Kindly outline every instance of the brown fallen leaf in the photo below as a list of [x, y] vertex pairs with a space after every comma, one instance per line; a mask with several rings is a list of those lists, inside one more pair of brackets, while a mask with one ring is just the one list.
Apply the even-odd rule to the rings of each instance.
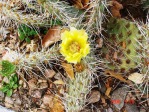
[[74, 75], [73, 66], [70, 64], [66, 63], [62, 63], [62, 67], [63, 67], [67, 74], [70, 79], [74, 79]]
[[79, 9], [87, 9], [88, 7], [89, 1], [91, 0], [70, 0], [71, 3], [75, 5], [74, 6], [78, 8]]
[[57, 80], [52, 83], [56, 84], [63, 85], [66, 84], [61, 80]]
[[106, 90], [105, 95], [109, 97], [110, 99], [110, 94], [112, 89], [111, 85], [110, 87], [112, 80], [112, 78], [109, 79], [108, 78], [105, 85], [107, 89]]
[[131, 74], [128, 76], [128, 79], [132, 81], [137, 84], [139, 84], [143, 83], [143, 81], [144, 75], [136, 72]]
[[50, 69], [46, 69], [45, 72], [46, 79], [47, 78], [53, 78], [56, 73], [54, 70]]
[[76, 73], [77, 72], [81, 72], [85, 69], [85, 65], [81, 62], [82, 63], [78, 63], [74, 65]]
[[37, 79], [33, 78], [28, 81], [28, 85], [31, 90], [37, 89]]
[[120, 80], [120, 81], [124, 82], [128, 84], [130, 84], [130, 82], [122, 77], [122, 75], [114, 72], [115, 71], [105, 70], [105, 74], [106, 74]]
[[56, 96], [55, 96], [53, 100], [53, 106], [50, 111], [51, 112], [64, 112], [64, 107], [60, 98]]
[[110, 9], [113, 16], [117, 18], [121, 18], [120, 10], [124, 8], [123, 7], [122, 4], [121, 4], [115, 0], [112, 0], [111, 3], [111, 9]]
[[47, 33], [44, 37], [42, 41], [43, 48], [44, 47], [48, 47], [54, 43], [60, 40], [61, 36], [60, 37], [61, 31], [61, 30], [59, 26], [55, 26], [51, 28], [50, 28]]
[[100, 38], [96, 40], [97, 46], [97, 48], [102, 48], [103, 44], [103, 38]]
[[115, 50], [113, 57], [115, 61], [118, 59], [118, 55], [117, 57], [118, 54]]
[[44, 95], [43, 100], [43, 104], [50, 107], [51, 109], [53, 106], [53, 101], [54, 95], [53, 94], [49, 95], [45, 94], [47, 95]]

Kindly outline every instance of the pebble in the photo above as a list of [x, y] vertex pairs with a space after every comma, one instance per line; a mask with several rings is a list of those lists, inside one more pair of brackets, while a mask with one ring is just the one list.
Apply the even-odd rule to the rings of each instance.
[[7, 97], [6, 95], [5, 99], [5, 103], [6, 102], [10, 104], [13, 104], [14, 102], [11, 97]]
[[32, 78], [32, 79], [28, 81], [29, 88], [32, 89], [36, 89], [37, 87], [37, 80], [34, 78]]
[[23, 85], [23, 80], [19, 80], [19, 85]]
[[6, 96], [4, 94], [1, 90], [0, 92], [0, 97], [3, 98]]
[[4, 77], [3, 80], [3, 82], [8, 83], [9, 83], [9, 81], [8, 77]]
[[42, 94], [43, 93], [39, 90], [35, 90], [31, 92], [31, 96], [35, 98], [39, 98], [37, 99], [41, 98]]
[[6, 102], [5, 101], [5, 106], [8, 108], [12, 108], [13, 106], [13, 105]]
[[44, 89], [48, 88], [48, 83], [46, 82], [42, 82], [44, 83], [40, 83], [39, 86], [40, 89]]
[[125, 104], [125, 106], [127, 108], [125, 108], [127, 112], [139, 112], [138, 108], [137, 108], [136, 104], [130, 104], [129, 103]]
[[46, 106], [53, 107], [53, 95], [44, 95], [43, 100], [43, 104]]
[[100, 92], [96, 90], [92, 90], [89, 96], [88, 103], [94, 103], [99, 101], [100, 99]]
[[14, 102], [15, 102], [16, 105], [21, 105], [22, 103], [20, 99], [21, 98], [16, 98]]
[[120, 88], [119, 88], [113, 92], [111, 97], [111, 101], [113, 104], [113, 106], [114, 104], [116, 108], [120, 110], [121, 110], [124, 105], [124, 102], [127, 94], [128, 88], [122, 87]]

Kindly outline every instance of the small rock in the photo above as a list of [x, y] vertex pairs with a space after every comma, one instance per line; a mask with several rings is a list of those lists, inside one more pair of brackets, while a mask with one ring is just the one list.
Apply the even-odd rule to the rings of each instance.
[[125, 107], [127, 108], [125, 108], [127, 112], [139, 112], [138, 108], [137, 108], [136, 104], [127, 104], [129, 103], [125, 104]]
[[37, 99], [41, 98], [42, 94], [43, 93], [39, 90], [36, 90], [31, 92], [31, 96], [35, 98], [39, 98]]
[[111, 97], [111, 101], [113, 104], [114, 105], [115, 105], [117, 109], [122, 110], [120, 109], [124, 106], [125, 98], [127, 94], [128, 89], [124, 87], [120, 87], [122, 88], [119, 88], [113, 92], [112, 96]]
[[[27, 86], [26, 82], [23, 83], [23, 88], [26, 88]], [[21, 87], [21, 86], [20, 85], [20, 87]]]
[[45, 80], [39, 79], [38, 82], [39, 83], [47, 82], [47, 80]]
[[40, 107], [41, 108], [47, 108], [46, 105], [45, 106], [43, 102]]
[[48, 78], [53, 78], [53, 76], [57, 73], [55, 71], [50, 69], [46, 69], [45, 72], [45, 76]]
[[23, 80], [19, 80], [19, 85], [23, 85]]
[[19, 96], [19, 93], [17, 92], [12, 95], [13, 102], [14, 100], [14, 105], [20, 106], [22, 104], [21, 100]]
[[44, 89], [48, 88], [48, 83], [46, 82], [42, 82], [44, 83], [40, 83], [39, 86], [40, 89]]
[[0, 92], [0, 97], [3, 98], [6, 96], [4, 94], [1, 90]]
[[3, 82], [8, 83], [9, 83], [9, 81], [8, 77], [4, 77], [3, 80]]
[[13, 104], [14, 102], [11, 97], [7, 97], [6, 95], [5, 99], [5, 103], [6, 102], [10, 104]]
[[15, 104], [14, 105], [13, 111], [14, 109], [16, 112], [20, 112], [20, 106]]
[[100, 92], [96, 90], [95, 90], [91, 91], [91, 92], [89, 96], [88, 103], [94, 103], [99, 101], [100, 99]]
[[20, 98], [15, 98], [17, 99], [13, 102], [17, 105], [21, 105], [22, 103]]
[[52, 95], [44, 95], [43, 100], [43, 104], [50, 107], [51, 109], [53, 106], [53, 100], [54, 96]]
[[37, 88], [37, 80], [34, 78], [32, 78], [32, 79], [28, 81], [29, 88], [32, 89], [32, 90]]
[[61, 79], [61, 77], [60, 73], [56, 73], [54, 76], [55, 79]]
[[107, 112], [113, 112], [112, 108], [109, 107], [107, 110]]
[[12, 108], [13, 106], [13, 105], [6, 102], [5, 101], [5, 106], [8, 108]]

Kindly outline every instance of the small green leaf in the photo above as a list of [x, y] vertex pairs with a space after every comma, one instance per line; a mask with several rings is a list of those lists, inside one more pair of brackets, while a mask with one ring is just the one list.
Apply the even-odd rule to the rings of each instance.
[[13, 77], [13, 81], [16, 83], [18, 81], [18, 77], [17, 79], [16, 73]]
[[6, 85], [4, 88], [3, 86], [0, 90], [4, 93], [8, 91], [9, 89]]
[[6, 95], [9, 97], [12, 95], [13, 91], [11, 88], [10, 90], [8, 90]]
[[25, 39], [27, 43], [31, 43], [30, 37], [29, 39], [28, 37], [26, 38]]
[[2, 63], [2, 70], [0, 72], [3, 76], [8, 76], [15, 72], [16, 68], [17, 67], [8, 61], [7, 60], [3, 60]]
[[18, 30], [19, 36], [19, 38], [22, 42], [25, 38], [25, 35], [20, 27]]
[[13, 89], [16, 89], [18, 86], [16, 83], [13, 87]]
[[13, 81], [9, 83], [10, 88], [12, 88], [14, 86], [15, 82]]

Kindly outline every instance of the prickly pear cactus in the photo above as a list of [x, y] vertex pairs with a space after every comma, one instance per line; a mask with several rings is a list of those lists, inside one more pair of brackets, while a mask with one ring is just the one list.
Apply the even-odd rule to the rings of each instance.
[[141, 48], [139, 44], [141, 42], [142, 38], [142, 36], [139, 31], [136, 25], [132, 22], [128, 21], [124, 19], [116, 19], [112, 18], [108, 24], [107, 27], [109, 35], [109, 36], [105, 42], [106, 42], [104, 46], [102, 52], [103, 50], [102, 57], [109, 61], [110, 63], [107, 64], [108, 69], [110, 69], [119, 72], [123, 72], [128, 71], [133, 68], [136, 68], [138, 64], [142, 60], [138, 57], [137, 57], [139, 52], [141, 52]]

